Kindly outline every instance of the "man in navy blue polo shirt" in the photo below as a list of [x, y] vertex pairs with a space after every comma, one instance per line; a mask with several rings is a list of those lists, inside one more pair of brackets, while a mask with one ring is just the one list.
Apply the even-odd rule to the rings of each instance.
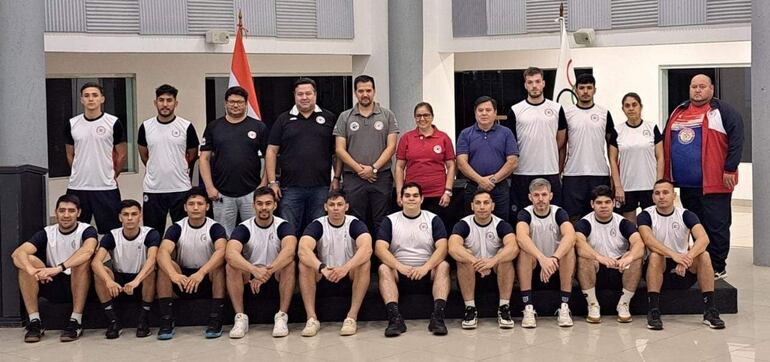
[[[457, 162], [459, 170], [464, 174], [468, 181], [465, 191], [465, 200], [472, 200], [472, 196], [479, 187], [491, 193], [495, 206], [493, 213], [502, 219], [508, 221], [510, 212], [509, 185], [507, 179], [517, 166], [519, 151], [511, 129], [496, 124], [496, 101], [490, 96], [481, 96], [475, 102], [475, 112], [476, 124], [465, 129], [461, 132], [457, 140]], [[470, 202], [466, 202], [466, 209], [470, 209]]]

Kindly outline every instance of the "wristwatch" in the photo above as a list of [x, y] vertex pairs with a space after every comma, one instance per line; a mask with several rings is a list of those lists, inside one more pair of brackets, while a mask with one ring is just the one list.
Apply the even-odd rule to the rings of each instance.
[[493, 183], [497, 183], [497, 179], [493, 176], [491, 178], [490, 176], [490, 181]]
[[372, 165], [374, 175], [375, 174], [379, 173], [378, 172], [378, 168], [376, 168]]
[[445, 188], [444, 194], [445, 194], [451, 197], [452, 195], [453, 197], [453, 194], [452, 189], [448, 188]]
[[319, 266], [318, 271], [319, 273], [328, 266], [324, 263], [321, 263]]

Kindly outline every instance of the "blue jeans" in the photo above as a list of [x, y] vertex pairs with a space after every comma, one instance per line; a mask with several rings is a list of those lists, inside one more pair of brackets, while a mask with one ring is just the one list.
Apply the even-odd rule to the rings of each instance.
[[295, 186], [293, 187], [281, 187], [282, 197], [279, 204], [279, 216], [284, 219], [295, 228], [295, 235], [299, 236], [303, 233], [306, 226], [315, 219], [325, 215], [324, 204], [329, 190], [329, 186], [317, 186], [305, 187]]
[[255, 216], [255, 211], [253, 203], [253, 192], [250, 193], [239, 197], [231, 197], [220, 194], [220, 199], [213, 202], [213, 207], [214, 219], [224, 227], [229, 238], [235, 228], [239, 213], [242, 221]]

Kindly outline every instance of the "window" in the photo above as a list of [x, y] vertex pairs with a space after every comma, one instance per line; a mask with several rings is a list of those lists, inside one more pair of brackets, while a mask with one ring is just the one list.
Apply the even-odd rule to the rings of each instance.
[[663, 108], [667, 110], [663, 123], [675, 108], [682, 102], [689, 99], [689, 85], [692, 77], [698, 74], [704, 74], [711, 77], [715, 87], [714, 96], [726, 102], [738, 111], [742, 115], [744, 131], [744, 141], [741, 162], [752, 162], [751, 150], [752, 146], [751, 139], [752, 132], [751, 115], [751, 67], [719, 67], [717, 68], [702, 68], [670, 69], [664, 70], [664, 88], [668, 92], [664, 99], [667, 103]]
[[65, 142], [65, 133], [69, 119], [83, 112], [83, 108], [80, 102], [80, 87], [87, 82], [96, 82], [103, 86], [105, 95], [104, 112], [112, 114], [118, 117], [122, 123], [128, 146], [128, 159], [123, 171], [135, 171], [135, 128], [134, 78], [125, 77], [106, 77], [102, 78], [92, 77], [80, 77], [76, 78], [46, 78], [47, 135], [48, 141], [48, 165], [50, 177], [65, 177], [70, 175], [70, 167], [66, 159]]

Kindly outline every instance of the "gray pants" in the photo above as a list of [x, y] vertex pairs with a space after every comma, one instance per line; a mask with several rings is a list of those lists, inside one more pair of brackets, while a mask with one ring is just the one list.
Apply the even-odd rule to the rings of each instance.
[[220, 199], [213, 202], [213, 207], [214, 219], [224, 227], [229, 238], [232, 233], [236, 225], [237, 218], [240, 213], [240, 220], [245, 220], [255, 216], [255, 212], [253, 204], [253, 192], [239, 197], [231, 197], [220, 194]]
[[380, 171], [377, 175], [377, 179], [373, 184], [358, 177], [355, 173], [347, 172], [344, 175], [343, 189], [346, 193], [346, 197], [350, 205], [350, 213], [366, 223], [369, 226], [373, 239], [376, 240], [377, 234], [376, 234], [383, 219], [388, 213], [392, 196], [393, 182], [393, 177], [390, 169]]

